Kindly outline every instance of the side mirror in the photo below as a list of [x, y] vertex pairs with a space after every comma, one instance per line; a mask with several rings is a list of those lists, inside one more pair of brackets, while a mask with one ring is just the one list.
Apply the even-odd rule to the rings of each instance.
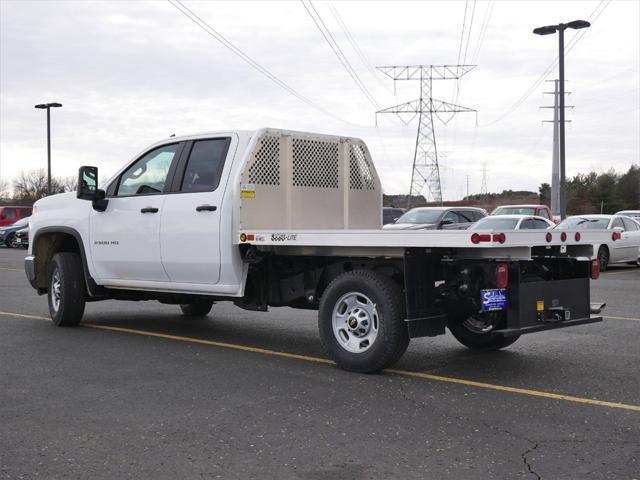
[[82, 166], [79, 170], [77, 189], [77, 198], [80, 199], [92, 201], [93, 208], [98, 211], [103, 211], [106, 209], [108, 202], [105, 198], [105, 191], [98, 189], [98, 168], [91, 166]]
[[450, 225], [454, 223], [453, 220], [449, 219], [444, 219], [439, 223], [443, 226], [446, 225]]
[[93, 200], [97, 199], [98, 185], [98, 168], [90, 166], [82, 166], [79, 170], [77, 189], [77, 198], [85, 200]]

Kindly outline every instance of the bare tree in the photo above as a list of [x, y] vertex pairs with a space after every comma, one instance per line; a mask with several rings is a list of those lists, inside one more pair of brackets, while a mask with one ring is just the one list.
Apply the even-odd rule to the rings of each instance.
[[69, 192], [76, 191], [77, 188], [78, 178], [77, 176], [71, 175], [72, 176], [60, 177], [55, 180], [61, 185], [65, 192]]
[[5, 181], [7, 180], [0, 179], [0, 201], [8, 201], [11, 197], [11, 191], [9, 186], [9, 182]]
[[[44, 169], [26, 171], [21, 172], [13, 182], [14, 198], [17, 200], [28, 200], [35, 201], [47, 195], [47, 175]], [[66, 192], [65, 187], [59, 179], [52, 178], [51, 185], [51, 193], [53, 194]]]

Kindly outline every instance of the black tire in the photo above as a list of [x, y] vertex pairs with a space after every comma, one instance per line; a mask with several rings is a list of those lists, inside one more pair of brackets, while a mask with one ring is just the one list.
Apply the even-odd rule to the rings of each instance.
[[15, 233], [10, 233], [5, 240], [5, 246], [9, 248], [17, 248], [17, 246], [15, 243], [16, 237]]
[[86, 288], [82, 260], [78, 254], [69, 252], [61, 252], [55, 254], [49, 263], [47, 279], [48, 291], [48, 302], [50, 314], [53, 322], [56, 326], [75, 326], [79, 324], [83, 316], [86, 299]]
[[607, 268], [609, 264], [610, 257], [608, 248], [605, 246], [600, 246], [597, 257], [600, 263], [600, 271], [606, 271]]
[[[372, 373], [377, 372], [397, 362], [406, 351], [409, 341], [408, 330], [404, 320], [404, 298], [402, 290], [392, 279], [376, 272], [364, 270], [356, 270], [341, 274], [332, 281], [325, 290], [320, 303], [318, 321], [320, 338], [325, 349], [341, 369], [362, 373]], [[350, 293], [364, 295], [371, 300], [377, 323], [377, 333], [375, 338], [365, 351], [357, 353], [348, 351], [341, 344], [333, 330], [333, 318], [334, 310], [343, 296]]]
[[180, 307], [184, 315], [190, 317], [203, 317], [207, 315], [210, 311], [213, 305], [213, 300], [205, 298], [201, 298], [187, 304], [180, 304]]
[[476, 332], [465, 325], [465, 321], [469, 318], [467, 315], [458, 315], [449, 319], [447, 326], [455, 338], [463, 345], [471, 349], [481, 351], [495, 351], [509, 346], [516, 342], [520, 336], [513, 336], [507, 337], [493, 336], [491, 332], [483, 333]]

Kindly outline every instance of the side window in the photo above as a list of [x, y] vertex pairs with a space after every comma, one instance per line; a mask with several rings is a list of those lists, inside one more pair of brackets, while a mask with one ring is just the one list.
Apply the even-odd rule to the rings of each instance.
[[11, 208], [6, 208], [3, 213], [3, 218], [6, 219], [15, 219], [17, 218], [17, 214], [15, 209]]
[[30, 209], [21, 209], [20, 214], [21, 218], [25, 218], [31, 216], [32, 212], [32, 210]]
[[540, 219], [533, 219], [533, 228], [538, 229], [545, 229], [549, 228], [549, 224], [546, 222]]
[[460, 223], [460, 221], [457, 213], [453, 211], [448, 211], [444, 216], [442, 220], [443, 221], [449, 220], [453, 223]]
[[633, 220], [625, 219], [627, 218], [623, 219], [622, 218], [624, 225], [626, 231], [634, 231], [639, 230], [638, 224], [636, 224]]
[[521, 223], [519, 229], [534, 229], [535, 227], [533, 219], [524, 219]]
[[539, 216], [543, 217], [544, 218], [549, 219], [549, 216], [546, 208], [541, 208], [539, 212]]
[[168, 172], [179, 144], [164, 145], [149, 152], [139, 159], [126, 170], [120, 177], [116, 193], [117, 196], [142, 195], [163, 193], [167, 177]]
[[611, 225], [611, 227], [612, 229], [617, 227], [622, 228], [624, 229], [624, 225], [621, 218], [620, 217], [616, 217], [613, 221]]
[[472, 212], [470, 211], [458, 211], [459, 219], [460, 223], [469, 223], [474, 222]]
[[191, 150], [181, 185], [181, 192], [195, 192], [214, 191], [218, 187], [230, 141], [229, 137], [228, 138], [214, 139], [195, 141]]

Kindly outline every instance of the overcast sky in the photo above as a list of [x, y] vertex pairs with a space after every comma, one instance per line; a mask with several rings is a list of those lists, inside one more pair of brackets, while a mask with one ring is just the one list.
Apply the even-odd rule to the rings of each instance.
[[[233, 44], [300, 94], [338, 118], [314, 109], [255, 70], [166, 1], [0, 1], [0, 180], [12, 179], [20, 170], [46, 167], [46, 127], [44, 111], [32, 108], [36, 103], [58, 101], [65, 106], [52, 111], [53, 175], [74, 175], [80, 165], [97, 165], [104, 179], [148, 145], [171, 135], [228, 129], [251, 129], [267, 126], [361, 137], [368, 143], [386, 193], [408, 192], [417, 122], [405, 126], [391, 116], [381, 116], [375, 129], [374, 108], [328, 46], [301, 1], [223, 2], [182, 0], [184, 4]], [[383, 108], [418, 98], [418, 82], [393, 82], [382, 74], [373, 74], [372, 65], [454, 64], [459, 61], [478, 65], [457, 87], [455, 81], [435, 81], [433, 97], [451, 102], [459, 85], [457, 103], [477, 110], [479, 114], [462, 113], [446, 125], [436, 122], [436, 137], [441, 154], [443, 198], [456, 199], [465, 194], [468, 175], [470, 193], [480, 192], [483, 167], [486, 163], [488, 190], [519, 189], [536, 190], [541, 182], [550, 182], [552, 137], [551, 110], [538, 109], [553, 102], [552, 96], [543, 96], [554, 84], [541, 83], [517, 109], [513, 108], [557, 56], [557, 35], [535, 36], [533, 27], [591, 17], [592, 25], [578, 40], [566, 57], [568, 104], [574, 106], [567, 129], [567, 174], [614, 169], [621, 173], [640, 160], [640, 2], [635, 0], [553, 1], [466, 1], [312, 2], [373, 99]], [[363, 56], [358, 54], [336, 18], [341, 18]], [[567, 30], [567, 45], [576, 32]], [[557, 68], [547, 78], [556, 78]]]

